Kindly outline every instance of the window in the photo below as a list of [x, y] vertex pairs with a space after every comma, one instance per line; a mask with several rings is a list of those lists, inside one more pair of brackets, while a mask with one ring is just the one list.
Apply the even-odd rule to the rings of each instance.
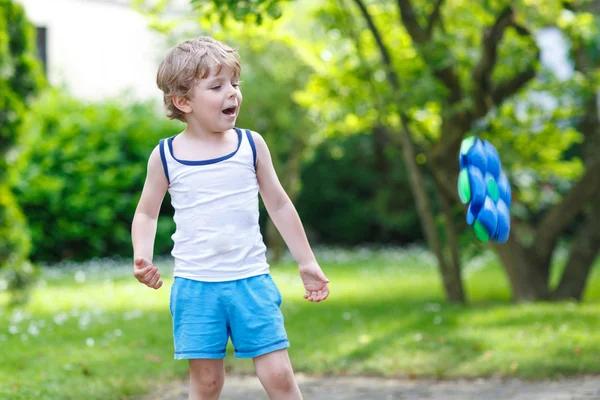
[[47, 66], [47, 27], [36, 27], [36, 39], [37, 51], [38, 57], [42, 64], [44, 73], [47, 77], [48, 73]]

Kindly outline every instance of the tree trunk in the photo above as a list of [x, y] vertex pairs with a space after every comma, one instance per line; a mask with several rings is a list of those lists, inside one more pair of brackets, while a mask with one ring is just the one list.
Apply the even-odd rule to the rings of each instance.
[[531, 251], [523, 246], [518, 239], [513, 231], [507, 242], [502, 244], [494, 244], [494, 248], [501, 259], [508, 276], [514, 302], [526, 302], [550, 299], [550, 293], [546, 281], [539, 275], [535, 260], [531, 256]]
[[583, 225], [574, 239], [566, 266], [562, 277], [558, 286], [553, 294], [553, 298], [561, 300], [568, 299], [581, 300], [589, 275], [591, 269], [600, 249], [600, 216], [600, 204], [594, 204]]
[[[422, 227], [429, 247], [437, 257], [447, 299], [451, 302], [466, 303], [458, 266], [452, 263], [448, 264], [445, 258], [442, 244], [436, 227], [433, 209], [426, 192], [420, 170], [416, 162], [413, 142], [407, 125], [410, 120], [406, 114], [401, 112], [402, 131], [400, 136], [403, 158], [410, 177], [410, 187], [415, 200]], [[371, 32], [382, 57], [382, 61], [386, 68], [386, 73], [391, 86], [396, 94], [392, 101], [399, 101], [402, 90], [399, 78], [394, 69], [392, 62], [392, 58], [372, 17], [369, 13], [365, 3], [361, 0], [354, 0], [366, 22]], [[453, 72], [448, 69], [443, 69], [436, 75], [450, 84], [454, 99], [460, 98], [460, 84]], [[418, 36], [426, 41], [433, 27], [434, 19], [425, 36], [421, 35], [421, 30], [410, 24], [412, 16], [410, 11], [409, 23], [404, 24], [415, 38], [415, 29]], [[401, 11], [405, 11], [407, 4], [401, 5]], [[439, 14], [439, 7], [436, 7], [435, 15]], [[404, 18], [407, 13], [402, 13]]]
[[[573, 241], [568, 261], [558, 286], [553, 294], [555, 299], [570, 299], [581, 300], [591, 269], [600, 249], [600, 205], [597, 193], [600, 189], [600, 171], [597, 167], [596, 178], [596, 183], [594, 195], [590, 202], [590, 209], [586, 216], [583, 225], [579, 230]], [[585, 138], [584, 145], [582, 149], [582, 156], [587, 168], [592, 169], [600, 163], [600, 127], [599, 102], [597, 90], [592, 90], [586, 98], [583, 117], [580, 123], [580, 129]], [[575, 50], [575, 62], [576, 68], [588, 77], [593, 75], [597, 69], [598, 63], [589, 53], [588, 49], [580, 47]], [[600, 10], [600, 2], [596, 1], [586, 5], [588, 10], [598, 14]]]
[[[446, 295], [447, 300], [451, 302], [464, 304], [466, 302], [460, 274], [459, 265], [447, 261], [443, 250], [443, 246], [436, 226], [433, 208], [430, 202], [424, 186], [422, 174], [416, 162], [414, 147], [407, 127], [403, 125], [401, 136], [403, 158], [409, 173], [411, 190], [415, 199], [416, 204], [422, 227], [429, 247], [437, 257], [441, 275]], [[405, 117], [404, 121], [408, 121]]]
[[444, 216], [444, 221], [446, 236], [446, 244], [445, 248], [448, 250], [450, 259], [450, 266], [447, 278], [450, 285], [458, 292], [462, 298], [466, 298], [464, 291], [463, 282], [461, 274], [461, 266], [459, 246], [458, 235], [454, 219], [455, 215], [453, 211], [452, 202], [451, 198], [449, 198], [438, 188], [436, 188], [437, 196], [440, 202]]

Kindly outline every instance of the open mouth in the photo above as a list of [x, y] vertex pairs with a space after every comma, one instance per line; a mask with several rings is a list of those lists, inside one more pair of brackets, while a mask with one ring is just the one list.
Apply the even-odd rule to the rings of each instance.
[[225, 114], [229, 116], [231, 116], [235, 115], [236, 109], [237, 107], [234, 106], [234, 107], [227, 108], [222, 111]]

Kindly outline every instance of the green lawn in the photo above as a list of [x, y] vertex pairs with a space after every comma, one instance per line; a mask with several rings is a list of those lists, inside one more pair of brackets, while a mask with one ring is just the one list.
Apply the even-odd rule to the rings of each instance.
[[[332, 295], [326, 302], [317, 304], [306, 303], [297, 273], [291, 264], [272, 268], [272, 273], [284, 296], [283, 310], [291, 343], [290, 354], [296, 370], [311, 374], [362, 374], [392, 376], [476, 377], [481, 376], [516, 376], [528, 378], [541, 378], [600, 372], [600, 265], [596, 266], [582, 304], [571, 303], [523, 305], [511, 305], [506, 278], [493, 256], [482, 257], [465, 266], [466, 286], [471, 305], [464, 307], [445, 304], [434, 262], [428, 254], [413, 249], [401, 251], [319, 251], [321, 263], [331, 281]], [[170, 276], [159, 291], [153, 291], [137, 283], [131, 275], [128, 261], [60, 266], [46, 272], [29, 305], [17, 310], [0, 309], [0, 398], [30, 399], [116, 399], [143, 394], [157, 385], [186, 377], [187, 362], [172, 360], [171, 322], [168, 307]], [[227, 357], [228, 371], [252, 372], [252, 362]], [[163, 273], [173, 267], [162, 263]]]

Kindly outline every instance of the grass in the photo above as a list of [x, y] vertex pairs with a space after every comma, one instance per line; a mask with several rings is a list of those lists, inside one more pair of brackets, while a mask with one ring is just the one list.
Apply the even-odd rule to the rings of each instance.
[[[284, 296], [282, 308], [292, 346], [289, 350], [296, 371], [312, 374], [354, 374], [445, 378], [462, 377], [510, 376], [534, 379], [600, 373], [600, 321], [598, 314], [600, 303], [600, 265], [596, 265], [581, 303], [549, 303], [511, 305], [506, 277], [492, 255], [484, 256], [465, 265], [465, 280], [470, 306], [458, 306], [445, 303], [434, 261], [428, 254], [413, 249], [400, 251], [321, 251], [319, 258], [331, 282], [332, 296], [325, 303], [311, 304], [302, 299], [303, 289], [292, 264], [273, 267], [272, 273]], [[131, 275], [128, 262], [105, 261], [61, 266], [46, 270], [43, 280], [34, 292], [31, 304], [16, 310], [0, 309], [0, 398], [25, 399], [107, 399], [132, 398], [151, 391], [153, 386], [184, 378], [187, 371], [187, 362], [173, 360], [170, 316], [168, 310], [170, 276], [161, 290], [153, 291], [137, 283]], [[230, 348], [226, 363], [227, 370], [244, 373], [253, 371], [251, 361], [235, 359]], [[164, 272], [172, 266], [162, 263]]]

